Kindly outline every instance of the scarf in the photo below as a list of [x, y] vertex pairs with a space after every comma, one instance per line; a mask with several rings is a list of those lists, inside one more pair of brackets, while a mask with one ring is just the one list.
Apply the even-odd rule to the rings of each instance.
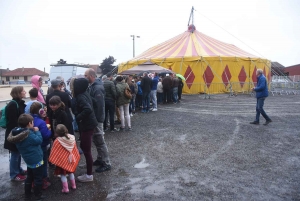
[[69, 138], [68, 140], [66, 137], [57, 137], [57, 139], [62, 146], [68, 151], [70, 152], [69, 158], [68, 159], [70, 163], [75, 162], [75, 159], [72, 153], [74, 147], [76, 142], [75, 141], [75, 136], [71, 135], [72, 134], [67, 134]]

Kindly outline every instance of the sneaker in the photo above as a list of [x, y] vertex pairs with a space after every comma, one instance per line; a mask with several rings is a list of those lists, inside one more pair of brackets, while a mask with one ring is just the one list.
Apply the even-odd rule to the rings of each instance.
[[272, 122], [271, 118], [270, 120], [268, 120], [262, 125], [267, 125], [271, 122]]
[[150, 111], [154, 110], [152, 109], [154, 108], [150, 108]]
[[119, 131], [125, 131], [125, 128], [120, 127]]
[[118, 132], [120, 130], [116, 128], [112, 129], [114, 130], [110, 130], [110, 132]]
[[254, 124], [258, 125], [260, 123], [256, 121], [252, 121], [254, 122], [250, 122], [250, 124]]
[[13, 179], [11, 180], [14, 181], [24, 181], [26, 178], [27, 177], [21, 174], [19, 174]]
[[109, 129], [110, 128], [106, 128], [105, 130], [104, 128], [104, 131], [108, 131]]
[[96, 160], [93, 162], [93, 166], [101, 166], [102, 165], [102, 161]]
[[51, 184], [48, 180], [49, 179], [45, 178], [43, 179], [42, 188], [43, 190], [47, 189]]
[[151, 111], [157, 111], [157, 109], [155, 108]]
[[126, 130], [131, 131], [132, 131], [132, 128], [130, 127]]
[[130, 114], [131, 118], [133, 115], [131, 112]]
[[89, 177], [87, 174], [83, 174], [83, 175], [77, 177], [78, 181], [83, 182], [92, 182], [93, 180], [93, 175], [89, 175]]
[[95, 171], [99, 173], [111, 170], [111, 165], [104, 165], [106, 166], [98, 167]]

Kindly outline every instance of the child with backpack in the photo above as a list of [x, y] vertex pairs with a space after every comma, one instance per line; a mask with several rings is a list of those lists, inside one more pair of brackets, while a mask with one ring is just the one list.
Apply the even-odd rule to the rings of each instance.
[[42, 182], [43, 168], [42, 166], [44, 162], [43, 159], [43, 153], [40, 145], [41, 145], [43, 139], [39, 130], [37, 127], [34, 127], [33, 116], [26, 114], [22, 114], [18, 119], [18, 123], [20, 127], [17, 127], [12, 130], [7, 139], [9, 142], [14, 143], [21, 154], [27, 166], [27, 177], [25, 183], [25, 200], [31, 200], [31, 194], [32, 182], [34, 182], [34, 192], [36, 200], [40, 200], [44, 198], [42, 195]]
[[48, 162], [48, 148], [50, 144], [51, 135], [52, 135], [51, 131], [47, 126], [45, 121], [43, 120], [46, 115], [43, 104], [39, 102], [33, 102], [31, 105], [30, 110], [30, 114], [33, 116], [34, 120], [34, 126], [39, 128], [39, 130], [41, 133], [43, 140], [41, 146], [43, 153], [43, 158], [44, 162], [43, 167], [43, 183], [42, 187], [43, 189], [47, 189], [51, 184], [49, 181], [48, 174], [48, 166], [47, 168]]
[[74, 174], [75, 171], [80, 159], [80, 155], [77, 148], [75, 138], [75, 136], [68, 133], [67, 127], [61, 124], [56, 125], [55, 135], [56, 139], [55, 140], [52, 147], [51, 152], [49, 159], [51, 163], [56, 165], [54, 175], [60, 175], [61, 177], [62, 187], [63, 185], [62, 193], [69, 193], [69, 191], [67, 179], [66, 175], [68, 174], [70, 179], [71, 187], [72, 189], [76, 189], [76, 184]]

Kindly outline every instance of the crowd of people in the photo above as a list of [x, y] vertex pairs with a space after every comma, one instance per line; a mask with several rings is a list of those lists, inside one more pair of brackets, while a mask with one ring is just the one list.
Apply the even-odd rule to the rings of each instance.
[[[157, 73], [149, 73], [145, 72], [140, 76], [133, 75], [125, 76], [113, 76], [110, 72], [98, 79], [93, 69], [87, 69], [83, 77], [74, 77], [70, 79], [69, 84], [70, 90], [67, 90], [66, 85], [62, 76], [52, 80], [46, 95], [41, 88], [43, 83], [42, 77], [36, 75], [31, 78], [33, 88], [29, 90], [30, 100], [25, 103], [26, 93], [23, 86], [13, 87], [10, 94], [12, 99], [6, 106], [5, 110], [6, 126], [4, 148], [10, 152], [9, 173], [11, 181], [25, 181], [25, 200], [30, 200], [33, 190], [36, 200], [43, 199], [42, 191], [48, 188], [51, 184], [49, 177], [49, 168], [54, 167], [53, 174], [61, 178], [62, 186], [62, 193], [69, 193], [68, 175], [72, 189], [76, 189], [75, 172], [82, 154], [84, 155], [86, 164], [86, 173], [77, 177], [78, 182], [93, 182], [93, 166], [98, 166], [94, 171], [99, 173], [111, 170], [111, 164], [106, 143], [104, 137], [104, 132], [121, 132], [132, 130], [131, 118], [136, 112], [146, 113], [158, 111], [158, 104], [178, 104], [181, 100], [182, 89], [184, 85], [181, 79], [174, 74], [161, 76]], [[256, 110], [256, 119], [250, 124], [259, 124], [260, 113], [266, 120], [265, 126], [272, 121], [263, 109], [264, 101], [268, 94], [267, 82], [262, 70], [258, 68], [256, 72], [258, 80], [257, 86], [252, 90], [256, 92], [257, 101]], [[91, 151], [93, 141], [97, 151], [97, 157], [94, 161]], [[21, 156], [27, 165], [27, 170], [23, 169], [21, 165]], [[79, 138], [75, 139], [75, 132], [79, 132]], [[76, 141], [80, 141], [80, 149], [77, 148]], [[120, 124], [119, 129], [114, 125]]]
[[[101, 78], [97, 78], [95, 71], [91, 69], [87, 69], [83, 77], [71, 77], [69, 84], [70, 90], [66, 90], [66, 85], [62, 76], [52, 80], [46, 95], [41, 88], [43, 83], [42, 77], [36, 75], [31, 78], [32, 88], [29, 92], [30, 100], [25, 104], [26, 92], [23, 86], [17, 86], [12, 89], [10, 94], [13, 99], [6, 105], [6, 115], [7, 123], [6, 127], [4, 148], [10, 151], [10, 179], [14, 181], [25, 181], [25, 200], [31, 200], [31, 193], [33, 189], [36, 200], [43, 200], [42, 189], [47, 189], [51, 184], [49, 177], [49, 167], [55, 168], [54, 175], [61, 177], [62, 193], [68, 193], [69, 189], [66, 175], [70, 177], [71, 189], [76, 189], [76, 185], [74, 173], [80, 159], [80, 154], [84, 154], [86, 165], [86, 173], [77, 177], [78, 182], [93, 182], [93, 166], [99, 166], [94, 170], [99, 173], [112, 169], [106, 143], [104, 137], [104, 132], [119, 132], [132, 130], [131, 117], [137, 112], [145, 113], [158, 111], [158, 104], [176, 103], [180, 102], [183, 85], [183, 81], [174, 74], [167, 74], [163, 77], [157, 73], [149, 74], [145, 72], [142, 76], [113, 76], [110, 72]], [[97, 159], [93, 160], [91, 149], [93, 142], [97, 150]], [[75, 132], [79, 132], [80, 150], [76, 145]], [[27, 171], [21, 167], [21, 156], [27, 165]], [[120, 124], [119, 129], [114, 125]]]

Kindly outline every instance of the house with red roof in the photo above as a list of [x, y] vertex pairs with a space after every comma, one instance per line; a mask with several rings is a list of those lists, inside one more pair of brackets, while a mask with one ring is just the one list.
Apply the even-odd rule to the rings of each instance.
[[286, 67], [285, 68], [284, 70], [287, 75], [292, 76], [296, 75], [300, 75], [300, 64], [295, 65]]
[[44, 81], [47, 81], [49, 77], [49, 74], [44, 71], [46, 70], [42, 71], [41, 70], [34, 68], [27, 68], [21, 67], [23, 68], [18, 68], [14, 70], [5, 72], [3, 72], [1, 79], [2, 79], [1, 82], [4, 81], [4, 82], [13, 84], [20, 80], [24, 80], [24, 81], [29, 83], [31, 81], [31, 77], [34, 75], [38, 75], [42, 77]]

